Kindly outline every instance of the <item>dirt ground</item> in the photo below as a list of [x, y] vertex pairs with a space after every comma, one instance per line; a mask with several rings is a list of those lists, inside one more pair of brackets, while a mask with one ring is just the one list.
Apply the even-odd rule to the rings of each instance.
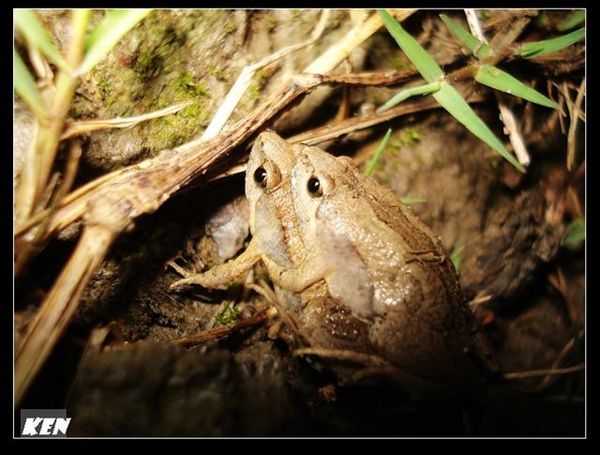
[[[584, 434], [585, 370], [564, 374], [517, 377], [476, 390], [466, 398], [409, 399], [396, 385], [382, 383], [340, 387], [334, 373], [293, 355], [293, 333], [276, 318], [234, 331], [223, 337], [179, 346], [171, 341], [242, 321], [268, 309], [267, 300], [238, 283], [223, 292], [198, 288], [174, 292], [168, 286], [180, 277], [167, 263], [173, 260], [187, 269], [199, 271], [237, 256], [250, 239], [243, 173], [211, 182], [196, 182], [137, 223], [134, 230], [119, 237], [106, 260], [88, 284], [75, 317], [19, 407], [28, 408], [65, 408], [72, 419], [69, 436], [579, 436]], [[567, 368], [585, 363], [585, 242], [566, 242], [573, 220], [583, 216], [585, 165], [583, 142], [585, 123], [581, 123], [574, 138], [578, 155], [573, 171], [565, 166], [570, 121], [565, 92], [573, 99], [584, 75], [583, 43], [552, 59], [508, 62], [506, 68], [563, 105], [565, 115], [508, 96], [508, 103], [518, 116], [532, 163], [522, 175], [440, 108], [413, 114], [320, 145], [332, 153], [352, 156], [361, 167], [371, 157], [388, 127], [394, 129], [388, 146], [372, 176], [409, 203], [414, 213], [440, 237], [445, 248], [451, 251], [464, 293], [490, 339], [494, 356], [503, 374]], [[191, 98], [194, 104], [172, 118], [152, 120], [133, 128], [87, 134], [77, 185], [190, 140], [203, 130], [242, 68], [269, 53], [308, 37], [321, 12], [300, 10], [216, 11], [154, 11], [80, 85], [70, 114], [75, 118], [107, 118], [140, 114]], [[271, 127], [285, 137], [351, 116], [359, 117], [364, 109], [381, 104], [398, 91], [397, 87], [320, 87]], [[17, 344], [76, 243], [80, 226], [72, 226], [51, 241], [16, 282], [15, 329]], [[344, 36], [360, 18], [345, 11], [334, 11], [321, 41], [258, 74], [233, 117], [242, 118], [289, 78]], [[434, 11], [418, 11], [406, 21], [406, 27], [446, 69], [456, 68], [469, 59]], [[406, 58], [383, 28], [353, 52], [337, 72], [376, 71], [406, 66]], [[532, 11], [522, 36], [541, 40], [566, 13]], [[491, 95], [473, 108], [504, 141], [495, 98]], [[15, 162], [26, 145], [30, 118], [19, 103], [15, 120]], [[65, 14], [43, 13], [58, 42], [64, 32]], [[511, 19], [499, 11], [487, 13], [491, 31], [507, 24]], [[466, 24], [460, 9], [447, 13]]]

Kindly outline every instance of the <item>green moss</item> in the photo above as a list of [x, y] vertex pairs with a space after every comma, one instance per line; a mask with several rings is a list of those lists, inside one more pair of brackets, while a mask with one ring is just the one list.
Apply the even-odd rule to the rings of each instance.
[[99, 90], [103, 97], [108, 97], [112, 94], [113, 90], [113, 89], [110, 83], [105, 79], [101, 78], [101, 79], [97, 81], [97, 86]]
[[303, 356], [304, 361], [313, 368], [319, 372], [321, 372], [326, 371], [326, 367], [318, 357], [309, 355], [307, 356]]
[[226, 35], [228, 35], [236, 31], [237, 27], [234, 21], [230, 19], [231, 20], [228, 20], [224, 29]]
[[208, 67], [208, 73], [212, 75], [221, 81], [228, 81], [228, 79], [224, 72], [220, 70], [220, 69], [213, 65], [212, 65]]
[[534, 19], [534, 22], [538, 27], [543, 28], [548, 28], [551, 26], [551, 22], [547, 12], [545, 11], [541, 11], [539, 15]]
[[70, 107], [69, 109], [69, 113], [68, 114], [70, 118], [75, 119], [81, 118], [82, 116], [86, 114], [86, 110], [85, 109], [81, 109], [81, 104], [76, 102], [77, 101], [74, 97], [73, 103]]
[[151, 52], [147, 52], [139, 55], [134, 66], [135, 72], [140, 76], [143, 81], [147, 81], [157, 76], [162, 72], [164, 63], [162, 57]]
[[260, 98], [261, 90], [258, 84], [256, 83], [251, 83], [248, 89], [248, 93], [250, 97], [253, 101], [256, 101]]
[[266, 83], [268, 75], [267, 74], [264, 69], [264, 68], [257, 70], [254, 76], [254, 78], [257, 84], [261, 87]]
[[420, 132], [413, 128], [407, 127], [399, 132], [390, 142], [390, 145], [395, 149], [403, 147], [411, 147], [415, 145], [421, 138]]
[[[143, 26], [137, 32], [135, 39], [140, 43], [136, 51], [136, 56], [133, 68], [142, 80], [146, 82], [165, 72], [169, 72], [177, 67], [180, 48], [185, 44], [189, 31], [193, 29], [198, 17], [197, 15], [189, 14], [185, 18], [174, 21], [172, 12], [166, 11], [156, 11], [143, 22]], [[172, 24], [177, 23], [177, 28]]]
[[175, 114], [153, 120], [149, 122], [147, 134], [150, 138], [150, 143], [153, 149], [160, 150], [160, 149], [174, 147], [182, 144], [198, 134], [203, 126], [206, 124], [210, 116], [205, 107], [205, 103], [200, 100], [196, 100], [193, 104]]
[[135, 71], [129, 68], [116, 68], [107, 63], [102, 63], [96, 67], [91, 80], [96, 84], [96, 90], [90, 92], [95, 99], [93, 103], [89, 103], [89, 108], [93, 109], [88, 114], [97, 116], [98, 114], [96, 105], [100, 104], [104, 106], [108, 112], [107, 116], [124, 116], [131, 115], [137, 102], [144, 94], [143, 83]]
[[408, 69], [410, 65], [409, 64], [408, 62], [404, 61], [398, 57], [393, 57], [390, 59], [390, 63], [393, 68], [399, 70], [404, 70]]
[[[182, 11], [155, 10], [140, 25], [127, 34], [122, 45], [131, 55], [131, 66], [114, 65], [115, 59], [107, 59], [95, 67], [91, 75], [96, 88], [85, 92], [86, 98], [82, 96], [75, 113], [80, 117], [98, 117], [98, 105], [103, 106], [102, 117], [127, 116], [150, 112], [190, 100], [194, 101], [191, 105], [177, 113], [140, 123], [134, 133], [143, 136], [143, 148], [148, 151], [148, 157], [162, 149], [175, 147], [197, 136], [210, 120], [212, 115], [212, 104], [210, 100], [210, 85], [206, 82], [215, 83], [212, 79], [200, 79], [201, 73], [189, 70], [191, 49], [195, 41], [204, 35], [198, 31], [214, 26], [221, 34], [227, 23], [233, 32], [236, 28], [229, 12], [206, 10]], [[225, 73], [217, 63], [210, 61], [207, 65], [212, 64], [206, 72], [220, 80], [226, 80]]]
[[[444, 167], [444, 163], [443, 158], [438, 154], [436, 154], [432, 157], [431, 166], [434, 169], [439, 169]], [[424, 163], [423, 157], [420, 154], [418, 157], [418, 161], [419, 165], [423, 165]]]
[[481, 10], [480, 9], [479, 14], [480, 19], [484, 21], [490, 19], [492, 16], [490, 11], [486, 10]]
[[421, 139], [421, 135], [416, 129], [410, 128], [404, 128], [401, 132], [399, 138], [403, 145], [410, 147], [414, 146]]
[[215, 317], [214, 327], [222, 326], [236, 322], [239, 317], [239, 311], [235, 307], [231, 306], [227, 306], [224, 310]]
[[488, 161], [493, 169], [500, 169], [500, 164], [503, 159], [500, 155], [496, 154], [492, 155], [488, 158]]
[[251, 101], [255, 102], [260, 99], [262, 89], [268, 80], [270, 75], [262, 69], [255, 72], [253, 79], [253, 82], [251, 82], [248, 88], [248, 96]]
[[183, 91], [187, 94], [194, 96], [204, 96], [209, 97], [208, 89], [204, 83], [199, 83], [195, 82], [192, 75], [188, 73], [182, 73], [177, 79], [176, 83], [178, 88]]
[[267, 26], [267, 30], [270, 32], [274, 30], [277, 26], [279, 21], [275, 14], [272, 13], [267, 16], [266, 22]]

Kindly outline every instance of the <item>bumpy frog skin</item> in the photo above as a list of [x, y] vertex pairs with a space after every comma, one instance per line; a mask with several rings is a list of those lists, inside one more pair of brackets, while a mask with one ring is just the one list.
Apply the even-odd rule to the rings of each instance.
[[469, 385], [481, 379], [479, 367], [493, 368], [477, 325], [462, 296], [454, 267], [439, 240], [391, 192], [360, 172], [347, 157], [335, 157], [315, 147], [290, 144], [271, 132], [258, 136], [250, 155], [246, 177], [246, 195], [250, 204], [252, 241], [246, 250], [234, 260], [203, 273], [178, 281], [176, 285], [195, 283], [209, 288], [223, 286], [262, 260], [275, 286], [285, 318], [304, 343], [329, 363], [346, 365], [333, 367], [344, 382], [353, 382], [347, 363], [355, 363], [364, 371], [384, 372], [410, 390], [422, 390]]

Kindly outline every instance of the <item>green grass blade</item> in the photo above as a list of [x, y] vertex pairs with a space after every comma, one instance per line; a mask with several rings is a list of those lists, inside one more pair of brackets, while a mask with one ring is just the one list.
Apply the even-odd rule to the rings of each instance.
[[48, 32], [42, 24], [33, 10], [14, 10], [14, 20], [16, 28], [24, 35], [29, 44], [37, 48], [47, 57], [49, 61], [53, 63], [63, 70], [67, 68], [66, 62], [63, 57], [54, 45]]
[[549, 53], [559, 51], [585, 38], [585, 28], [582, 28], [568, 34], [555, 38], [547, 40], [525, 43], [514, 55], [526, 58], [530, 58], [535, 57]]
[[563, 240], [563, 244], [569, 246], [576, 246], [581, 242], [585, 240], [585, 220], [582, 218], [576, 218], [568, 225], [566, 233]]
[[409, 206], [421, 203], [426, 203], [427, 199], [420, 197], [411, 196], [408, 196], [400, 198], [400, 201], [404, 204]]
[[370, 176], [374, 169], [381, 156], [387, 145], [392, 132], [391, 127], [386, 133], [383, 139], [380, 143], [376, 152], [366, 168], [365, 173], [366, 176]]
[[573, 28], [585, 21], [585, 10], [576, 10], [561, 22], [557, 27], [558, 31], [564, 32]]
[[384, 112], [389, 109], [395, 106], [401, 102], [413, 96], [430, 94], [440, 89], [440, 82], [434, 82], [432, 83], [406, 89], [402, 91], [395, 95], [382, 106], [378, 110], [379, 113]]
[[440, 17], [454, 36], [460, 41], [478, 58], [483, 58], [489, 56], [491, 53], [492, 49], [488, 44], [484, 43], [451, 18], [444, 14], [441, 14]]
[[450, 254], [450, 258], [457, 272], [460, 270], [460, 266], [462, 265], [463, 257], [464, 244], [460, 242], [457, 242], [453, 247], [451, 252]]
[[102, 21], [90, 35], [86, 40], [85, 47], [85, 56], [81, 65], [78, 71], [79, 74], [84, 74], [88, 72], [108, 54], [116, 43], [132, 28], [148, 14], [152, 10], [148, 9], [135, 9], [131, 10], [112, 10], [107, 12], [105, 17]]
[[411, 35], [407, 33], [395, 19], [385, 10], [377, 10], [383, 19], [385, 25], [389, 32], [412, 63], [427, 82], [434, 82], [440, 80], [444, 74], [442, 70], [435, 61], [419, 44]]
[[47, 116], [47, 109], [44, 101], [30, 72], [16, 51], [14, 51], [13, 65], [14, 69], [14, 82], [15, 88], [20, 97], [25, 101], [38, 118], [42, 118]]
[[527, 86], [520, 81], [509, 74], [491, 65], [484, 64], [480, 66], [474, 80], [480, 83], [487, 86], [527, 100], [540, 105], [556, 109], [558, 108], [558, 104], [551, 100], [537, 91]]
[[524, 172], [523, 166], [516, 160], [515, 156], [508, 151], [499, 140], [487, 126], [477, 115], [468, 104], [454, 88], [448, 82], [443, 82], [439, 91], [433, 94], [433, 97], [454, 117], [476, 136], [483, 141], [507, 160], [520, 171]]

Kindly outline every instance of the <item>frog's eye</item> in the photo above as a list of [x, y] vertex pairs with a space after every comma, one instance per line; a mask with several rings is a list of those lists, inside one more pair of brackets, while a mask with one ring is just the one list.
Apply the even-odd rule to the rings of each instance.
[[254, 181], [263, 188], [267, 186], [267, 173], [266, 169], [262, 166], [259, 166], [255, 171], [253, 177], [254, 177]]
[[274, 188], [280, 183], [281, 179], [281, 174], [278, 167], [273, 163], [269, 161], [265, 161], [260, 166], [256, 168], [253, 174], [253, 178], [256, 184], [261, 187], [267, 190], [270, 190]]
[[312, 197], [320, 197], [323, 193], [322, 186], [320, 181], [317, 177], [313, 176], [311, 177], [310, 177], [307, 183], [307, 189], [309, 193]]

